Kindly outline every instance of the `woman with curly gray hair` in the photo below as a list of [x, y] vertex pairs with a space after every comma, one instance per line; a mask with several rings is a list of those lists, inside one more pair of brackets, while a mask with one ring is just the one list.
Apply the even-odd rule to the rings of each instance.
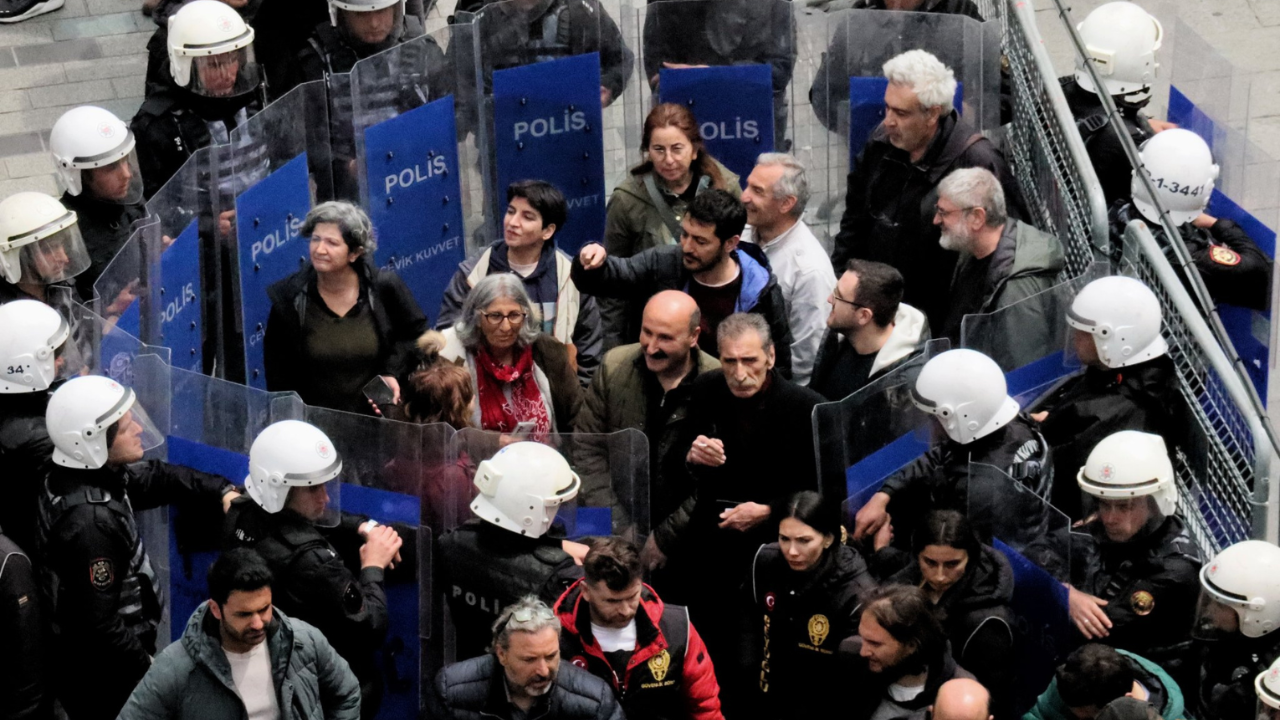
[[467, 296], [456, 324], [443, 332], [448, 342], [439, 356], [466, 366], [475, 384], [477, 401], [473, 413], [473, 426], [509, 435], [519, 434], [534, 440], [542, 440], [553, 431], [570, 432], [581, 400], [581, 389], [565, 345], [540, 330], [528, 295], [519, 277], [511, 274], [493, 274], [480, 279]]
[[365, 212], [351, 203], [334, 201], [319, 204], [307, 214], [299, 233], [309, 239], [310, 263], [291, 276], [272, 285], [267, 291], [272, 305], [263, 341], [266, 381], [269, 391], [296, 391], [308, 405], [366, 414], [372, 411], [361, 390], [372, 379], [381, 376], [399, 402], [399, 382], [416, 364], [415, 341], [428, 327], [427, 320], [407, 287], [393, 271], [377, 269], [371, 259], [377, 244], [371, 222]]

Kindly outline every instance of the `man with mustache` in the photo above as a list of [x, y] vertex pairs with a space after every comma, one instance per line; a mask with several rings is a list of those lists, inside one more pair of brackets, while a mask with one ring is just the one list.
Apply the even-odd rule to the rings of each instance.
[[253, 720], [284, 720], [303, 716], [331, 720], [357, 720], [360, 709], [359, 684], [348, 665], [314, 626], [289, 618], [272, 606], [272, 574], [265, 561], [252, 550], [237, 547], [226, 552], [212, 564], [207, 577], [211, 598], [193, 613], [181, 638], [160, 653], [118, 717], [122, 720], [165, 718], [172, 720], [208, 720], [237, 717]]
[[[950, 298], [945, 322], [937, 335], [950, 338], [954, 347], [959, 345], [962, 319], [968, 314], [989, 313], [1006, 308], [1052, 287], [1065, 262], [1062, 246], [1057, 238], [1007, 215], [1005, 193], [997, 177], [985, 168], [965, 168], [952, 171], [939, 184], [933, 222], [940, 230], [941, 249], [960, 253], [950, 287]], [[1029, 359], [1037, 359], [1047, 352], [1054, 333], [1036, 303], [1026, 303], [1022, 312], [1009, 317], [1006, 334], [1030, 350]]]
[[436, 676], [425, 716], [437, 720], [459, 720], [486, 717], [511, 719], [536, 718], [540, 720], [624, 720], [623, 712], [609, 684], [571, 663], [561, 664], [560, 643], [561, 622], [551, 608], [532, 595], [505, 608], [495, 625], [491, 653], [445, 667]]
[[[641, 429], [649, 439], [650, 497], [650, 516], [659, 521], [668, 517], [693, 491], [684, 466], [687, 445], [678, 441], [689, 417], [691, 392], [696, 379], [721, 367], [718, 360], [699, 348], [701, 313], [692, 297], [678, 290], [665, 290], [652, 297], [644, 308], [640, 343], [621, 346], [607, 353], [588, 390], [576, 420], [576, 433], [601, 436], [629, 428]], [[589, 506], [618, 508], [618, 501], [610, 483], [608, 442], [603, 438], [581, 437], [576, 449], [577, 466], [583, 481], [582, 501]], [[645, 548], [645, 557], [656, 565], [663, 539], [651, 534]]]
[[[813, 447], [812, 409], [825, 398], [782, 377], [774, 370], [776, 356], [768, 324], [760, 315], [736, 312], [719, 324], [718, 337], [722, 373], [709, 373], [695, 382], [685, 434], [686, 460], [697, 491], [656, 529], [670, 555], [671, 575], [679, 580], [657, 588], [666, 600], [687, 604], [717, 667], [735, 667], [739, 641], [737, 618], [723, 610], [737, 600], [733, 594], [744, 582], [758, 547], [776, 539], [776, 528], [768, 521], [772, 505], [801, 490], [819, 490], [814, 454], [800, 450]], [[844, 493], [844, 487], [830, 489], [831, 493]]]

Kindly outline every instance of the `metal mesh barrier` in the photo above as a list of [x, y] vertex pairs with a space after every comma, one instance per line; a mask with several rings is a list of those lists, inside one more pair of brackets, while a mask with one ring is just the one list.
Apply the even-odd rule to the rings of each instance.
[[1175, 463], [1182, 506], [1191, 529], [1203, 549], [1212, 554], [1236, 542], [1253, 537], [1265, 537], [1267, 521], [1266, 504], [1271, 453], [1262, 423], [1245, 398], [1245, 388], [1144, 222], [1134, 221], [1125, 229], [1123, 253], [1123, 272], [1143, 281], [1154, 290], [1161, 302], [1165, 321], [1164, 334], [1180, 380], [1180, 389], [1192, 413], [1193, 424], [1188, 429], [1185, 447], [1176, 454]]
[[999, 14], [1004, 28], [1004, 61], [1011, 86], [1012, 117], [1004, 149], [1034, 216], [1031, 220], [1037, 226], [1058, 236], [1063, 244], [1067, 260], [1063, 277], [1074, 277], [1086, 271], [1095, 258], [1095, 252], [1105, 250], [1108, 245], [1106, 207], [1102, 192], [1040, 37], [1031, 4], [1014, 0], [999, 0]]

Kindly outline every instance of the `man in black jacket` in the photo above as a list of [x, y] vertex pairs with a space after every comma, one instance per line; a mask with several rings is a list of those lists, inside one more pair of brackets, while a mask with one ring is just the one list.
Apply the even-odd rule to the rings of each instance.
[[[271, 424], [258, 435], [250, 450], [250, 475], [244, 480], [247, 497], [232, 503], [225, 525], [224, 545], [253, 547], [267, 562], [274, 577], [274, 603], [291, 616], [316, 626], [349, 664], [361, 685], [361, 717], [372, 720], [381, 704], [382, 680], [374, 655], [386, 636], [389, 621], [383, 574], [400, 559], [401, 538], [395, 530], [376, 521], [350, 516], [340, 518], [331, 506], [326, 484], [341, 473], [344, 461], [327, 436], [320, 430], [302, 421], [288, 420]], [[354, 575], [317, 525], [334, 526], [340, 524], [342, 530], [365, 538], [359, 549], [359, 575]]]
[[725, 190], [711, 189], [697, 195], [683, 219], [680, 245], [653, 248], [628, 258], [609, 257], [602, 244], [592, 243], [583, 247], [573, 264], [572, 279], [581, 292], [594, 296], [643, 301], [662, 290], [679, 289], [694, 297], [701, 314], [699, 348], [717, 358], [717, 329], [720, 322], [733, 313], [744, 312], [760, 314], [766, 319], [775, 348], [777, 371], [786, 378], [790, 378], [790, 332], [784, 296], [762, 250], [752, 243], [738, 243], [746, 223], [746, 211], [742, 204]]
[[919, 588], [905, 585], [889, 585], [870, 591], [861, 618], [858, 635], [841, 643], [840, 653], [851, 660], [850, 687], [860, 688], [858, 693], [851, 693], [850, 717], [856, 720], [870, 720], [875, 717], [904, 718], [929, 706], [943, 683], [958, 677], [972, 678], [971, 674], [956, 664], [949, 649], [947, 637], [931, 603]]
[[[776, 527], [769, 522], [771, 507], [800, 490], [820, 490], [813, 451], [811, 410], [824, 399], [813, 391], [794, 385], [773, 371], [775, 356], [766, 322], [756, 314], [740, 313], [729, 316], [719, 327], [722, 373], [709, 373], [695, 384], [684, 444], [696, 492], [656, 528], [655, 549], [646, 559], [651, 566], [663, 563], [667, 554], [671, 555], [671, 583], [658, 590], [675, 603], [684, 598], [715, 662], [725, 668], [736, 665], [738, 619], [723, 608], [748, 575], [757, 547], [776, 539]], [[841, 498], [844, 487], [822, 489]]]
[[540, 720], [624, 720], [623, 712], [609, 684], [572, 664], [561, 662], [559, 636], [561, 629], [560, 620], [548, 605], [529, 595], [505, 609], [495, 624], [492, 636], [493, 652], [443, 668], [437, 675], [428, 703], [427, 717], [433, 720], [479, 720], [483, 718], [536, 718]]
[[1095, 446], [1107, 436], [1124, 429], [1161, 434], [1170, 448], [1179, 444], [1185, 406], [1177, 388], [1175, 369], [1167, 354], [1167, 343], [1160, 334], [1162, 312], [1157, 297], [1142, 282], [1128, 277], [1114, 276], [1095, 280], [1084, 287], [1073, 301], [1066, 318], [1072, 334], [1071, 346], [1085, 370], [1062, 383], [1035, 407], [1031, 417], [1040, 422], [1040, 428], [1053, 451], [1055, 476], [1063, 479], [1052, 494], [1052, 504], [1073, 519], [1082, 519], [1079, 494], [1070, 479], [1074, 478]]
[[0, 527], [0, 649], [0, 711], [0, 716], [8, 720], [51, 720], [55, 717], [50, 658], [48, 617], [31, 560], [23, 550]]
[[59, 697], [71, 720], [113, 720], [151, 664], [163, 607], [164, 589], [140, 538], [134, 512], [179, 502], [221, 503], [224, 511], [238, 494], [226, 479], [157, 461], [142, 462], [145, 450], [162, 440], [130, 389], [98, 375], [74, 378], [52, 393], [45, 420], [54, 446], [53, 463], [40, 504], [40, 556], [47, 573], [57, 635], [53, 648], [61, 669]]
[[983, 167], [995, 174], [1003, 186], [1010, 216], [1020, 219], [1025, 217], [1017, 185], [999, 151], [956, 113], [953, 106], [956, 83], [952, 70], [924, 50], [911, 50], [888, 61], [883, 68], [889, 83], [885, 93], [886, 117], [862, 149], [848, 178], [846, 203], [832, 255], [834, 268], [842, 269], [851, 257], [885, 262], [901, 271], [905, 280], [904, 301], [924, 311], [932, 327], [943, 327], [956, 254], [939, 246], [940, 230], [931, 223], [936, 214], [937, 184], [954, 168]]

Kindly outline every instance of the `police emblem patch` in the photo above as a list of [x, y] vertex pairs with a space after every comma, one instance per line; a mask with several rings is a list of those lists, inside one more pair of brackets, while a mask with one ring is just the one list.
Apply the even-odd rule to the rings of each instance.
[[1214, 263], [1227, 266], [1233, 266], [1238, 265], [1241, 261], [1241, 256], [1237, 253], [1229, 248], [1223, 246], [1213, 245], [1210, 249], [1210, 258]]
[[659, 683], [663, 681], [670, 667], [670, 656], [667, 650], [663, 649], [660, 653], [650, 658], [647, 662], [648, 667], [655, 680]]
[[1132, 594], [1130, 601], [1132, 609], [1137, 615], [1142, 616], [1150, 614], [1154, 610], [1155, 600], [1151, 593], [1143, 590], [1140, 590]]
[[92, 586], [98, 590], [106, 590], [114, 584], [114, 570], [112, 561], [107, 558], [99, 558], [91, 561], [89, 571], [89, 578]]
[[820, 646], [828, 636], [830, 629], [830, 624], [828, 619], [825, 615], [819, 614], [812, 616], [808, 623], [808, 632], [811, 643], [815, 646]]

